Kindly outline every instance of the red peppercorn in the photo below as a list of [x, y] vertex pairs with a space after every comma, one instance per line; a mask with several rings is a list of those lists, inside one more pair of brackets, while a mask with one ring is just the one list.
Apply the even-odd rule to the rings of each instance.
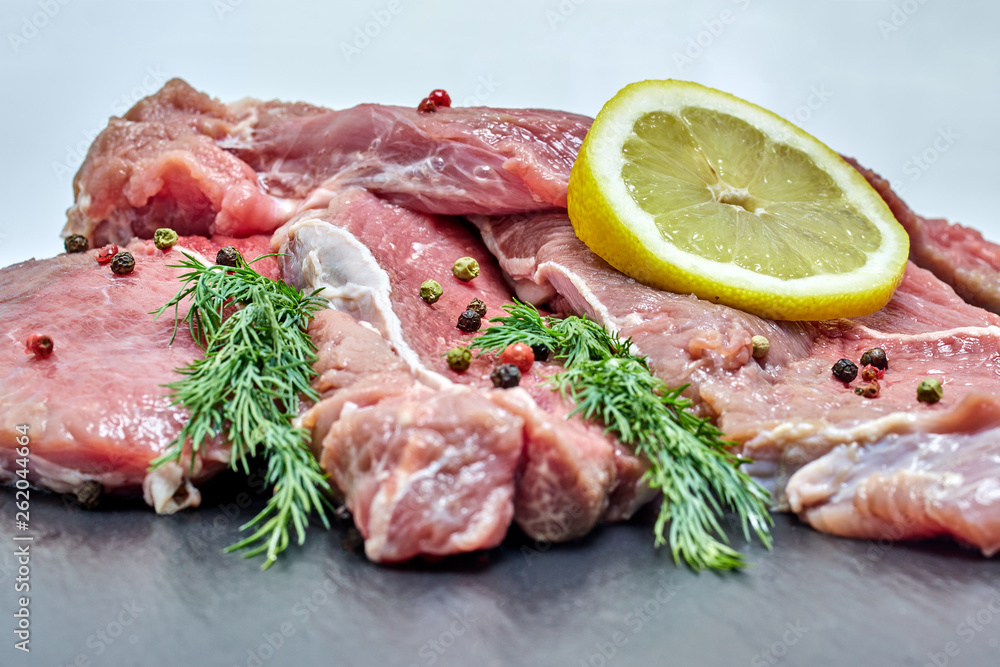
[[109, 244], [100, 249], [96, 257], [98, 263], [102, 265], [108, 264], [114, 256], [118, 253], [118, 247], [114, 244]]
[[435, 89], [429, 94], [428, 99], [435, 103], [438, 107], [450, 107], [452, 102], [452, 101], [448, 93], [442, 89]]
[[433, 112], [437, 112], [438, 105], [432, 100], [428, 97], [423, 99], [417, 107], [417, 111], [426, 113]]
[[500, 355], [499, 359], [501, 364], [510, 364], [515, 366], [523, 373], [527, 373], [531, 368], [535, 360], [533, 351], [531, 347], [524, 343], [519, 342], [507, 346]]
[[885, 369], [881, 369], [869, 364], [861, 369], [861, 377], [863, 381], [868, 382], [884, 378]]
[[50, 336], [42, 334], [30, 334], [26, 342], [25, 352], [40, 358], [44, 358], [50, 355], [53, 351], [54, 345]]

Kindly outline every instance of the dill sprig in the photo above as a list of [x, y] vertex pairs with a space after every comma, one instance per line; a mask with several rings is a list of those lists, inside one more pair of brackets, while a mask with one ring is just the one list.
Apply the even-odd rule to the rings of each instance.
[[[246, 549], [247, 558], [267, 552], [261, 569], [267, 569], [290, 543], [290, 525], [295, 528], [298, 544], [303, 544], [310, 514], [315, 510], [325, 527], [330, 528], [325, 510], [333, 508], [325, 495], [330, 489], [326, 478], [308, 447], [309, 431], [291, 426], [302, 396], [314, 401], [319, 398], [309, 381], [314, 377], [315, 348], [305, 330], [316, 311], [326, 306], [326, 300], [314, 293], [306, 296], [284, 283], [260, 275], [239, 255], [237, 267], [204, 264], [185, 252], [184, 259], [173, 267], [189, 270], [179, 277], [184, 284], [174, 297], [155, 313], [157, 317], [173, 306], [175, 339], [180, 320], [186, 320], [193, 338], [204, 351], [204, 356], [177, 370], [184, 377], [168, 385], [172, 402], [187, 409], [191, 415], [165, 453], [153, 461], [150, 469], [181, 459], [190, 440], [191, 467], [206, 442], [223, 433], [231, 445], [230, 468], [250, 473], [249, 459], [261, 453], [267, 461], [266, 482], [275, 489], [265, 508], [240, 530], [255, 530], [250, 536], [226, 548], [226, 552]], [[185, 318], [179, 318], [179, 303], [190, 298], [190, 306]]]
[[605, 331], [599, 324], [580, 317], [553, 318], [542, 316], [533, 306], [516, 301], [504, 307], [509, 316], [490, 319], [499, 325], [489, 327], [469, 345], [481, 351], [499, 351], [516, 342], [546, 345], [565, 368], [546, 381], [576, 404], [573, 413], [589, 420], [600, 420], [607, 430], [652, 464], [644, 478], [654, 488], [662, 492], [662, 502], [654, 528], [656, 546], [669, 543], [675, 563], [682, 559], [695, 569], [731, 570], [745, 566], [744, 556], [728, 545], [728, 538], [718, 519], [726, 508], [739, 516], [744, 536], [749, 541], [752, 530], [766, 547], [771, 547], [768, 493], [738, 467], [748, 460], [735, 456], [728, 448], [735, 443], [722, 440], [722, 432], [710, 422], [690, 413], [691, 402], [681, 396], [685, 387], [671, 389], [652, 375], [645, 359], [631, 354], [631, 339], [621, 340], [617, 333]]

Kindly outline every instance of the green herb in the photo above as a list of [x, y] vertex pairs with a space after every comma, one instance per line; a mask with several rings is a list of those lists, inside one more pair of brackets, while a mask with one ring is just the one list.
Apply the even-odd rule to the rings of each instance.
[[685, 387], [671, 389], [652, 375], [644, 358], [630, 354], [631, 339], [623, 340], [588, 319], [573, 317], [560, 319], [541, 316], [533, 306], [518, 302], [504, 307], [509, 316], [489, 320], [500, 324], [487, 329], [469, 346], [481, 351], [501, 351], [514, 342], [546, 346], [565, 368], [546, 381], [577, 405], [573, 413], [599, 420], [623, 442], [648, 459], [652, 466], [644, 478], [664, 495], [655, 527], [656, 545], [669, 544], [675, 561], [685, 560], [693, 569], [733, 569], [745, 566], [744, 556], [728, 545], [728, 539], [718, 519], [726, 508], [738, 514], [745, 538], [749, 540], [751, 528], [768, 549], [771, 545], [768, 493], [738, 467], [747, 460], [731, 454], [719, 428], [689, 412], [691, 402], [681, 396]]
[[175, 312], [174, 337], [180, 321], [179, 303], [190, 298], [190, 309], [185, 317], [192, 336], [205, 352], [203, 357], [177, 370], [184, 377], [170, 385], [172, 402], [189, 410], [190, 418], [166, 452], [150, 464], [152, 469], [183, 456], [186, 442], [190, 440], [191, 465], [206, 442], [223, 433], [231, 444], [230, 467], [249, 473], [249, 458], [262, 454], [267, 460], [266, 480], [275, 490], [266, 507], [240, 530], [254, 529], [253, 533], [225, 551], [245, 550], [248, 558], [267, 552], [262, 569], [267, 569], [290, 543], [289, 527], [293, 525], [300, 545], [304, 542], [309, 515], [315, 510], [326, 527], [330, 527], [324, 510], [333, 508], [324, 493], [329, 491], [328, 481], [308, 448], [308, 430], [293, 427], [291, 422], [298, 412], [300, 396], [317, 401], [319, 397], [309, 384], [314, 374], [315, 349], [304, 329], [317, 310], [326, 306], [326, 301], [315, 293], [306, 296], [280, 281], [273, 281], [255, 272], [240, 254], [235, 267], [205, 265], [184, 252], [185, 259], [174, 267], [190, 270], [179, 278], [185, 283], [175, 296], [156, 313], [157, 318], [172, 305]]

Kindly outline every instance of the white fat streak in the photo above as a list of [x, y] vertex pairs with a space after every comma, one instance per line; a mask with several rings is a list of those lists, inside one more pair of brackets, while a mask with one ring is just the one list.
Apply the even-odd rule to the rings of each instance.
[[814, 422], [802, 422], [790, 421], [784, 422], [771, 429], [763, 430], [746, 442], [745, 446], [753, 451], [769, 446], [779, 447], [783, 453], [785, 448], [790, 445], [808, 449], [813, 446], [829, 449], [841, 444], [864, 443], [873, 443], [892, 433], [903, 433], [919, 430], [924, 419], [919, 415], [903, 412], [895, 412], [875, 419], [866, 421], [850, 426], [840, 426]]
[[931, 343], [938, 342], [943, 338], [951, 337], [996, 338], [1000, 337], [1000, 327], [993, 325], [978, 327], [960, 327], [944, 330], [927, 332], [916, 334], [888, 333], [876, 330], [863, 325], [855, 324], [856, 329], [865, 333], [874, 338], [893, 340], [900, 340]]
[[304, 285], [298, 285], [306, 291], [322, 290], [321, 294], [330, 301], [331, 307], [370, 324], [391, 343], [397, 353], [421, 382], [433, 388], [442, 389], [453, 387], [453, 383], [442, 375], [427, 368], [403, 337], [402, 324], [392, 307], [390, 279], [369, 249], [348, 231], [317, 218], [304, 218], [291, 224], [288, 230], [288, 243], [281, 251], [293, 255], [289, 261], [298, 262]]
[[[550, 282], [561, 296], [574, 302], [574, 307], [578, 312], [584, 310], [593, 315], [594, 319], [610, 333], [620, 333], [620, 328], [617, 318], [611, 315], [610, 311], [590, 288], [585, 279], [565, 266], [553, 261], [540, 263], [535, 273], [534, 282], [539, 283], [543, 280]], [[641, 352], [633, 341], [630, 347], [630, 352], [634, 355], [641, 356]], [[580, 307], [580, 300], [587, 305], [585, 309]], [[544, 278], [540, 275], [544, 271], [549, 273]], [[553, 275], [556, 279], [552, 280]]]

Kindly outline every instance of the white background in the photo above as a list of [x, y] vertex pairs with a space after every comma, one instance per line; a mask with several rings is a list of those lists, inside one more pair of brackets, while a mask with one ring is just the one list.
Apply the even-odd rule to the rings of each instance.
[[647, 78], [681, 78], [717, 87], [757, 103], [793, 120], [839, 152], [854, 156], [896, 183], [916, 212], [964, 222], [1000, 242], [1000, 223], [994, 203], [1000, 186], [1000, 3], [934, 0], [719, 0], [696, 2], [568, 0], [515, 1], [373, 0], [326, 2], [243, 0], [107, 1], [95, 0], [2, 0], [0, 7], [0, 64], [3, 210], [0, 214], [0, 266], [61, 252], [60, 231], [72, 199], [72, 178], [91, 140], [109, 119], [174, 75], [227, 102], [246, 96], [306, 101], [338, 108], [371, 101], [415, 106], [432, 88], [445, 87], [457, 103], [558, 108], [592, 115], [626, 83]]

